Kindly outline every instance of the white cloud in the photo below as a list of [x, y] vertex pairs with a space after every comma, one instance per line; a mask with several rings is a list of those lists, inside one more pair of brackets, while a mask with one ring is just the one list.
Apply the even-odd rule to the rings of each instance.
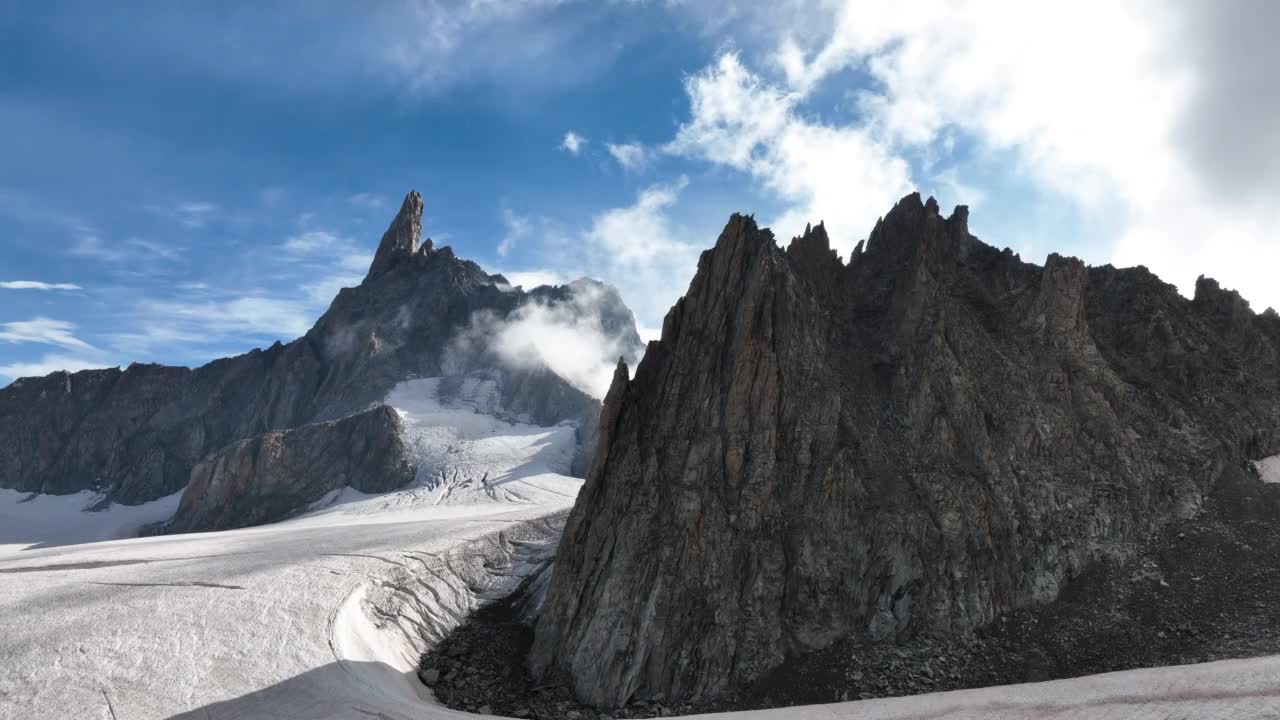
[[650, 157], [643, 145], [636, 143], [624, 143], [620, 144], [608, 143], [606, 145], [608, 151], [621, 167], [629, 171], [638, 171], [644, 169], [648, 164]]
[[38, 360], [30, 362], [16, 362], [0, 366], [0, 375], [14, 379], [29, 377], [42, 377], [51, 373], [59, 371], [76, 372], [81, 370], [108, 367], [114, 366], [101, 362], [75, 356], [55, 354], [48, 354]]
[[[1143, 263], [1188, 293], [1200, 272], [1214, 276], [1260, 305], [1280, 305], [1280, 285], [1268, 269], [1280, 264], [1279, 208], [1272, 200], [1280, 190], [1280, 143], [1280, 84], [1269, 81], [1269, 69], [1280, 62], [1280, 49], [1269, 30], [1280, 17], [1280, 7], [1263, 1], [1223, 4], [1096, 1], [1055, 6], [987, 0], [907, 0], [889, 5], [872, 0], [811, 5], [804, 13], [761, 7], [753, 27], [770, 29], [772, 38], [753, 38], [773, 48], [757, 65], [779, 72], [773, 81], [746, 69], [737, 55], [726, 55], [687, 83], [693, 111], [669, 149], [749, 172], [792, 205], [777, 223], [783, 235], [796, 220], [825, 218], [835, 236], [862, 232], [886, 206], [881, 194], [870, 207], [830, 209], [841, 201], [860, 202], [866, 189], [901, 188], [912, 180], [895, 159], [941, 146], [947, 155], [957, 133], [983, 151], [994, 150], [1014, 158], [1003, 179], [1034, 183], [1049, 199], [1079, 212], [1088, 226], [1104, 229], [1101, 237], [1077, 238], [1035, 225], [1032, 210], [1000, 208], [1026, 218], [1025, 232], [1039, 246], [1050, 242], [1095, 262]], [[873, 79], [853, 96], [857, 111], [836, 124], [816, 122], [815, 103], [854, 72]], [[926, 164], [919, 185], [987, 196], [980, 180], [966, 181], [947, 157]], [[832, 163], [812, 151], [836, 140], [844, 159]]]
[[184, 249], [134, 238], [129, 238], [119, 243], [108, 243], [92, 228], [80, 228], [77, 238], [67, 251], [72, 256], [93, 258], [111, 263], [133, 263], [160, 261], [177, 261], [181, 256]]
[[502, 217], [506, 230], [502, 239], [496, 248], [496, 252], [499, 257], [506, 257], [519, 241], [529, 236], [533, 224], [529, 217], [519, 215], [507, 208], [503, 208]]
[[549, 218], [528, 217], [530, 229], [524, 239], [536, 249], [536, 254], [545, 264], [543, 269], [527, 270], [523, 273], [503, 273], [513, 283], [527, 286], [560, 282], [563, 278], [585, 276], [599, 279], [616, 287], [642, 327], [658, 326], [674, 301], [684, 292], [695, 270], [698, 256], [707, 243], [707, 236], [693, 234], [673, 221], [669, 213], [688, 184], [688, 179], [682, 175], [671, 182], [651, 185], [640, 192], [633, 204], [606, 210], [595, 215], [587, 228], [577, 232], [567, 232]]
[[525, 93], [542, 88], [572, 86], [602, 71], [620, 53], [625, 40], [635, 34], [627, 24], [603, 25], [597, 12], [562, 12], [564, 6], [581, 3], [577, 0], [420, 0], [410, 3], [398, 3], [365, 12], [359, 35], [363, 43], [355, 50], [362, 55], [377, 83], [389, 78], [404, 84], [413, 94], [430, 95], [461, 85], [497, 85], [512, 93]]
[[385, 197], [377, 193], [361, 192], [348, 197], [348, 202], [353, 205], [369, 210], [382, 210], [388, 208], [388, 203]]
[[345, 250], [352, 247], [351, 240], [332, 232], [320, 229], [312, 229], [298, 233], [287, 238], [284, 244], [284, 249], [291, 255], [295, 257], [301, 257], [321, 255], [327, 255], [337, 250]]
[[675, 240], [665, 211], [674, 204], [688, 183], [687, 177], [681, 176], [673, 183], [653, 185], [642, 191], [633, 206], [611, 209], [596, 216], [586, 236], [597, 250], [602, 250], [610, 265], [627, 267], [646, 266], [672, 253], [679, 254], [686, 249], [685, 243]]
[[551, 286], [564, 284], [566, 281], [564, 275], [552, 270], [531, 270], [529, 271], [499, 271], [498, 273], [507, 279], [512, 287], [522, 287], [526, 290], [545, 285]]
[[596, 214], [588, 231], [582, 234], [580, 249], [576, 253], [585, 263], [585, 273], [613, 284], [634, 312], [641, 325], [660, 325], [671, 306], [685, 291], [698, 265], [698, 257], [709, 242], [707, 237], [696, 236], [674, 221], [669, 213], [690, 180], [682, 176], [672, 182], [655, 184], [641, 191], [634, 204]]
[[559, 148], [566, 150], [572, 154], [577, 155], [580, 151], [587, 143], [587, 139], [572, 131], [568, 131], [564, 136]]
[[688, 79], [685, 86], [691, 102], [691, 116], [665, 148], [668, 152], [731, 167], [751, 175], [788, 204], [786, 210], [764, 224], [772, 226], [779, 238], [799, 233], [806, 223], [825, 221], [834, 246], [846, 256], [879, 216], [913, 188], [908, 165], [864, 127], [831, 125], [808, 119], [799, 112], [802, 94], [769, 82], [746, 68], [736, 54], [723, 54], [715, 64]]
[[258, 295], [249, 295], [225, 300], [190, 302], [170, 300], [144, 300], [138, 308], [142, 316], [147, 319], [147, 325], [168, 337], [195, 340], [199, 338], [206, 343], [218, 342], [235, 335], [291, 340], [303, 334], [309, 329], [315, 318], [311, 307], [301, 300]]
[[70, 283], [50, 283], [38, 281], [31, 281], [19, 280], [17, 281], [0, 281], [0, 289], [12, 289], [16, 290], [27, 289], [46, 291], [62, 290], [67, 291], [82, 290], [81, 286]]
[[74, 336], [75, 323], [43, 317], [36, 317], [30, 320], [0, 323], [0, 342], [17, 343], [32, 343], [45, 344], [80, 350], [95, 350], [92, 346]]
[[153, 212], [169, 218], [190, 229], [201, 229], [205, 227], [211, 222], [221, 216], [221, 210], [219, 206], [213, 203], [205, 201], [181, 201], [169, 206], [154, 206], [150, 208]]
[[557, 303], [532, 302], [518, 308], [505, 319], [487, 311], [475, 313], [468, 327], [451, 342], [444, 361], [446, 368], [464, 363], [479, 349], [487, 348], [503, 365], [518, 369], [548, 368], [577, 388], [596, 398], [603, 398], [609, 387], [618, 357], [624, 355], [634, 363], [633, 349], [624, 337], [609, 334], [601, 323], [601, 304], [608, 301], [602, 290], [592, 282], [571, 283], [572, 292], [567, 302]]
[[124, 241], [125, 252], [135, 258], [141, 255], [171, 261], [178, 260], [184, 250], [181, 248], [131, 237]]
[[289, 237], [282, 246], [285, 251], [284, 259], [298, 264], [312, 272], [312, 279], [302, 284], [301, 288], [310, 305], [317, 308], [326, 307], [340, 288], [359, 285], [372, 261], [372, 254], [364, 250], [350, 238], [322, 229], [310, 229]]

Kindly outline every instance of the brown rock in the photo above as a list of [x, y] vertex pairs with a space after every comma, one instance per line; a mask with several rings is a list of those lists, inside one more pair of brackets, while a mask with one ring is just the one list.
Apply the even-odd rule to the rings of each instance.
[[597, 456], [565, 529], [529, 663], [536, 677], [569, 680], [581, 702], [610, 707], [661, 696], [668, 702], [702, 701], [750, 683], [783, 660], [849, 637], [887, 641], [981, 625], [1012, 609], [1048, 601], [1092, 559], [1123, 556], [1173, 519], [1195, 512], [1207, 487], [1252, 456], [1280, 453], [1280, 321], [1243, 312], [1232, 299], [1189, 302], [1143, 269], [1086, 268], [1080, 261], [1053, 256], [1043, 269], [981, 243], [969, 233], [965, 209], [945, 218], [914, 194], [897, 203], [846, 266], [830, 259], [815, 228], [784, 251], [748, 217], [733, 216], [713, 249], [703, 254], [688, 293], [672, 309], [631, 380], [620, 367], [604, 406]]

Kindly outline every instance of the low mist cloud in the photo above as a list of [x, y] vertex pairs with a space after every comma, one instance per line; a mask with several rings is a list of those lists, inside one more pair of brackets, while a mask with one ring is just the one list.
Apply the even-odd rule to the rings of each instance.
[[608, 320], [619, 312], [619, 300], [613, 292], [589, 281], [580, 280], [570, 284], [571, 292], [568, 299], [554, 302], [532, 300], [503, 318], [490, 311], [477, 312], [472, 316], [470, 326], [457, 336], [446, 353], [446, 369], [459, 372], [485, 354], [510, 369], [525, 370], [546, 367], [580, 390], [596, 398], [603, 398], [608, 390], [617, 360], [622, 355], [631, 363], [636, 362], [642, 350], [628, 323], [613, 328]]

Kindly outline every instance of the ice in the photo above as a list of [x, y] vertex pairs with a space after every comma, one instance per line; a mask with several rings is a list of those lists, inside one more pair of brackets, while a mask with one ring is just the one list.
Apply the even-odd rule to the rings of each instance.
[[418, 468], [418, 488], [395, 495], [391, 503], [466, 504], [480, 502], [508, 502], [527, 503], [554, 502], [554, 496], [574, 498], [582, 481], [567, 476], [577, 447], [576, 428], [568, 423], [547, 428], [503, 419], [494, 381], [468, 376], [454, 396], [443, 402], [437, 397], [441, 378], [416, 379], [400, 383], [387, 395], [386, 402], [400, 413]]
[[[540, 428], [494, 417], [484, 387], [460, 393], [460, 400], [440, 403], [433, 380], [400, 385], [388, 398], [405, 418], [417, 454], [432, 465], [414, 487], [380, 496], [337, 490], [295, 519], [273, 525], [218, 533], [111, 539], [172, 512], [176, 496], [141, 507], [84, 512], [93, 496], [44, 497], [0, 492], [0, 719], [239, 720], [250, 718], [440, 720], [475, 717], [440, 707], [412, 673], [418, 652], [486, 599], [501, 594], [535, 570], [527, 549], [554, 538], [554, 519], [566, 513], [581, 481], [561, 474], [574, 447], [573, 427]], [[1256, 718], [1280, 716], [1280, 657], [1109, 674], [1054, 682], [900, 698], [727, 714], [719, 717], [749, 720], [792, 718], [886, 720], [1079, 718], [1117, 720], [1135, 717]]]

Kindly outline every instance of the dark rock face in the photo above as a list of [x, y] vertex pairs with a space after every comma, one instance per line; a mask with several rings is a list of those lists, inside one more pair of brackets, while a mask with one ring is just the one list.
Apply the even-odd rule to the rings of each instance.
[[1006, 611], [1051, 600], [1094, 559], [1126, 556], [1165, 524], [1196, 512], [1206, 491], [1226, 471], [1237, 472], [1249, 460], [1280, 452], [1280, 323], [1274, 315], [1255, 315], [1239, 297], [1203, 280], [1191, 302], [1144, 269], [1091, 268], [1054, 254], [1042, 268], [985, 245], [969, 234], [964, 207], [947, 219], [916, 194], [899, 201], [845, 266], [836, 257], [820, 224], [782, 250], [749, 218], [734, 215], [665, 321], [661, 341], [651, 343], [632, 380], [620, 364], [602, 411], [596, 456], [565, 530], [529, 662], [536, 677], [569, 679], [582, 702], [617, 707], [632, 699], [705, 700], [758, 679], [786, 658], [828, 646], [839, 639], [902, 640], [919, 633], [977, 627]]
[[[501, 276], [486, 274], [476, 263], [457, 258], [451, 249], [421, 242], [422, 197], [412, 192], [384, 236], [366, 279], [357, 287], [341, 289], [327, 311], [302, 338], [193, 369], [135, 364], [126, 369], [94, 370], [21, 379], [0, 390], [0, 486], [28, 492], [63, 494], [90, 488], [104, 492], [113, 502], [135, 504], [170, 494], [188, 484], [192, 468], [209, 454], [239, 440], [361, 412], [381, 401], [396, 383], [409, 378], [461, 374], [495, 364], [493, 356], [479, 351], [459, 362], [448, 362], [450, 341], [480, 312], [502, 319], [529, 303], [562, 304], [575, 296], [574, 287], [541, 287], [529, 292], [510, 288]], [[534, 366], [510, 370], [508, 404], [533, 422], [550, 425], [562, 420], [578, 420], [584, 438], [590, 431], [600, 404], [545, 368]], [[641, 348], [631, 314], [612, 289], [602, 285], [601, 296], [612, 301], [592, 305], [602, 327], [615, 328], [629, 356]]]
[[273, 522], [286, 518], [304, 504], [318, 501], [328, 492], [347, 486], [369, 493], [388, 492], [413, 480], [416, 471], [401, 435], [401, 421], [394, 408], [383, 406], [334, 421], [310, 424], [291, 430], [270, 432], [232, 444], [210, 455], [192, 470], [191, 481], [173, 518], [166, 527], [165, 532], [189, 532], [235, 528]]

